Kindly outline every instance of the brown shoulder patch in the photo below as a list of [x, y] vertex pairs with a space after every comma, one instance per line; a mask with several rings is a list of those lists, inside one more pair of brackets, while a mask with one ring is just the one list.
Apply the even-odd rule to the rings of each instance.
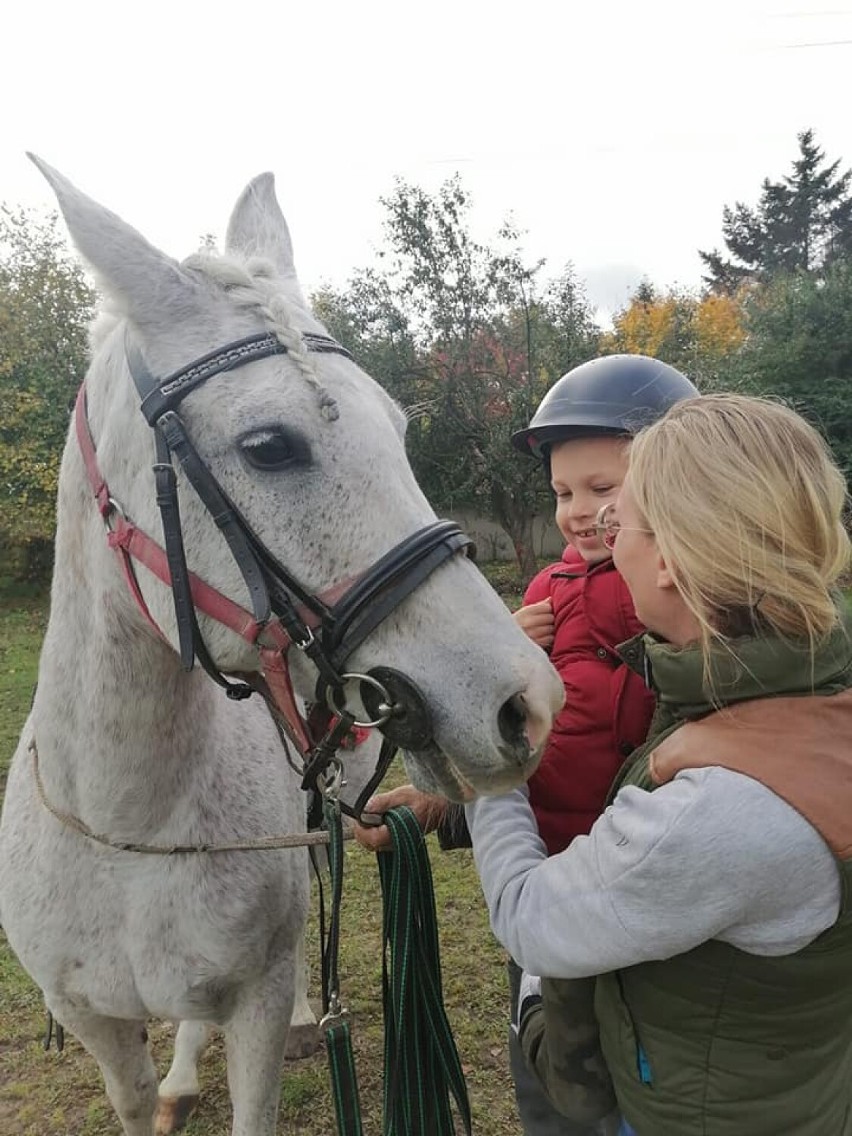
[[834, 695], [768, 698], [736, 704], [678, 728], [654, 749], [649, 762], [650, 775], [657, 785], [669, 782], [682, 769], [718, 766], [740, 772], [759, 781], [801, 813], [819, 831], [835, 855], [842, 860], [852, 857], [852, 689]]

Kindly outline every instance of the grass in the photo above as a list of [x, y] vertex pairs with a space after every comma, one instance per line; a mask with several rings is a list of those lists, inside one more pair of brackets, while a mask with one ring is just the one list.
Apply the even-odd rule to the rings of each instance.
[[25, 593], [21, 595], [0, 595], [0, 699], [0, 794], [5, 786], [6, 771], [9, 759], [17, 744], [18, 738], [30, 704], [36, 680], [40, 644], [46, 622], [47, 604], [42, 596]]
[[[465, 851], [442, 853], [429, 837], [440, 936], [445, 1003], [467, 1079], [475, 1132], [487, 1136], [515, 1136], [519, 1131], [506, 1053], [507, 1005], [504, 953], [491, 935], [471, 856]], [[68, 1037], [63, 1054], [42, 1048], [45, 1017], [40, 993], [21, 969], [0, 930], [0, 1132], [7, 1136], [116, 1136], [120, 1128], [104, 1094], [99, 1069], [74, 1038]], [[378, 1136], [381, 1130], [383, 1040], [381, 1016], [381, 897], [375, 857], [351, 843], [346, 845], [340, 970], [343, 999], [351, 1012], [355, 1054], [366, 1136]], [[0, 590], [0, 790], [30, 704], [47, 612], [46, 600], [34, 592]], [[323, 1053], [285, 1066], [278, 1129], [279, 1136], [331, 1136], [335, 1129], [326, 1059]], [[202, 1096], [199, 1111], [186, 1128], [187, 1136], [223, 1136], [230, 1131], [230, 1115], [221, 1039], [215, 1039], [201, 1065]], [[152, 1022], [149, 1031], [153, 1055], [162, 1075], [170, 1057], [171, 1028]], [[309, 924], [309, 956], [314, 962], [310, 993], [319, 997], [316, 909]], [[519, 585], [506, 574], [499, 589], [509, 603], [518, 597]], [[398, 783], [405, 774], [395, 764], [386, 783]]]

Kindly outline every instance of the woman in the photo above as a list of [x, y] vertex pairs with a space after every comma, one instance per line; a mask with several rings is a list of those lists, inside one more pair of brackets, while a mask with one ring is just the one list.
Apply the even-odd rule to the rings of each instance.
[[[562, 852], [578, 834], [586, 835], [605, 806], [608, 790], [626, 755], [645, 739], [654, 708], [653, 694], [616, 652], [616, 645], [643, 629], [634, 615], [630, 595], [594, 525], [601, 506], [615, 500], [627, 471], [630, 438], [643, 426], [658, 419], [677, 399], [696, 397], [699, 392], [687, 377], [662, 361], [641, 355], [610, 355], [585, 362], [567, 372], [548, 390], [528, 425], [511, 436], [516, 450], [540, 462], [554, 497], [556, 523], [567, 545], [560, 560], [541, 570], [529, 584], [515, 619], [527, 635], [546, 651], [563, 681], [567, 698], [552, 726], [538, 766], [529, 782], [529, 803], [548, 854]], [[523, 1136], [613, 1136], [620, 1120], [614, 1112], [597, 1122], [606, 1104], [615, 1107], [609, 1078], [604, 1067], [586, 1085], [566, 1116], [559, 1100], [550, 1101], [521, 1053], [515, 1019], [520, 972], [511, 959], [507, 963], [512, 1010], [508, 1053]], [[458, 845], [457, 812], [408, 786], [372, 800], [368, 811], [383, 812], [397, 803], [411, 806], [427, 831], [439, 822], [439, 838], [444, 846]], [[356, 828], [356, 837], [369, 848], [385, 847], [390, 840], [387, 830]], [[594, 986], [588, 979], [587, 1006]]]
[[[551, 1077], [576, 1077], [578, 1065], [561, 1052], [559, 1030], [573, 1025], [560, 1008], [571, 1004], [569, 980], [596, 974], [595, 1004], [604, 1055], [629, 1132], [644, 1136], [837, 1136], [852, 1131], [852, 652], [849, 618], [835, 590], [849, 563], [850, 545], [842, 523], [845, 481], [816, 432], [793, 412], [773, 402], [721, 394], [680, 402], [633, 441], [628, 480], [600, 525], [648, 633], [622, 646], [622, 656], [651, 684], [659, 704], [648, 739], [622, 769], [604, 816], [562, 853], [547, 859], [524, 791], [472, 803], [467, 810], [475, 855], [496, 936], [528, 973], [549, 978], [521, 1016], [522, 1039], [534, 1060], [549, 1046]], [[570, 1096], [570, 1086], [555, 1086], [559, 1098]]]

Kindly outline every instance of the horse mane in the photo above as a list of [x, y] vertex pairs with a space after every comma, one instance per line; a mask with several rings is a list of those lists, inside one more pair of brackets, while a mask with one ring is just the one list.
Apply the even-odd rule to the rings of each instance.
[[[294, 318], [295, 303], [281, 290], [279, 275], [273, 263], [265, 258], [253, 257], [246, 260], [205, 250], [192, 254], [181, 263], [181, 268], [189, 274], [204, 278], [226, 292], [230, 300], [239, 308], [256, 310], [263, 318], [268, 330], [274, 334], [287, 349], [288, 356], [297, 367], [303, 377], [317, 393], [321, 414], [330, 421], [338, 418], [338, 408], [334, 399], [322, 384]], [[119, 304], [106, 300], [90, 325], [89, 334], [90, 351], [93, 355], [126, 314]]]

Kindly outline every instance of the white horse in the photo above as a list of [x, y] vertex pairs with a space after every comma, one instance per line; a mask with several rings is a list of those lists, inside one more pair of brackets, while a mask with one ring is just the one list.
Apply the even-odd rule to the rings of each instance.
[[[211, 1022], [181, 1021], [176, 1032], [172, 1061], [166, 1075], [159, 1084], [155, 1128], [156, 1136], [169, 1136], [183, 1128], [198, 1104], [200, 1095], [199, 1064], [214, 1032]], [[297, 945], [295, 956], [295, 986], [294, 1003], [285, 1054], [288, 1059], [297, 1059], [309, 1056], [322, 1046], [322, 1033], [308, 995], [308, 966], [304, 951], [304, 935]], [[380, 759], [381, 739], [375, 732], [357, 731], [356, 744], [342, 755], [344, 778], [340, 799], [353, 807], [370, 781]], [[323, 850], [319, 848], [320, 865], [324, 863]]]
[[[115, 546], [128, 523], [159, 540], [152, 440], [127, 363], [135, 349], [152, 375], [169, 376], [228, 344], [268, 334], [274, 353], [221, 372], [192, 390], [178, 408], [195, 450], [250, 529], [263, 555], [285, 568], [307, 594], [330, 596], [436, 520], [405, 460], [403, 412], [354, 362], [337, 353], [309, 353], [326, 341], [297, 284], [289, 236], [268, 174], [250, 183], [231, 215], [225, 256], [175, 262], [36, 158], [56, 194], [73, 240], [95, 273], [109, 306], [93, 329], [93, 357], [87, 377], [87, 418], [105, 488], [96, 496], [73, 427], [65, 448], [59, 485], [56, 567], [35, 700], [10, 770], [0, 830], [0, 919], [13, 949], [57, 1018], [95, 1057], [126, 1136], [152, 1136], [158, 1085], [144, 1030], [147, 1017], [181, 1020], [200, 1036], [211, 1023], [224, 1031], [235, 1136], [273, 1136], [309, 888], [305, 849], [148, 855], [116, 845], [205, 845], [305, 831], [305, 799], [263, 701], [229, 701], [200, 668], [182, 669], [180, 626], [169, 587], [137, 561], [135, 596], [106, 537], [104, 518]], [[354, 646], [345, 669], [364, 673], [379, 665], [403, 673], [421, 692], [433, 723], [431, 736], [405, 758], [414, 783], [456, 798], [507, 788], [529, 775], [564, 690], [544, 654], [523, 635], [488, 584], [463, 555], [454, 554], [433, 571]], [[178, 474], [183, 537], [189, 569], [216, 593], [251, 612], [256, 601], [229, 544], [181, 470]], [[285, 657], [276, 619], [244, 636], [196, 603], [198, 627], [215, 671], [273, 686]], [[314, 699], [318, 676], [306, 640], [286, 657], [293, 688], [305, 700]], [[349, 683], [345, 706], [361, 706]]]
[[[215, 1029], [208, 1021], [181, 1021], [177, 1029], [172, 1063], [159, 1085], [156, 1122], [156, 1136], [170, 1136], [184, 1126], [198, 1104], [200, 1094], [199, 1063]], [[295, 993], [285, 1054], [292, 1061], [316, 1052], [323, 1043], [315, 1012], [308, 999], [308, 966], [302, 937], [295, 952]], [[381, 757], [381, 737], [365, 731], [357, 733], [357, 743], [342, 755], [344, 779], [340, 798], [352, 807], [370, 781]], [[323, 861], [323, 849], [318, 853]]]
[[[155, 1128], [156, 1136], [169, 1136], [183, 1128], [198, 1103], [200, 1094], [199, 1063], [215, 1029], [210, 1022], [184, 1021], [179, 1023], [175, 1038], [173, 1058], [167, 1073], [159, 1085]], [[304, 936], [297, 946], [295, 962], [295, 995], [290, 1027], [285, 1052], [287, 1059], [297, 1059], [312, 1055], [322, 1044], [321, 1031], [308, 996], [308, 965], [304, 953]], [[373, 732], [357, 731], [356, 744], [342, 755], [342, 764], [345, 777], [340, 795], [341, 799], [353, 807], [370, 781], [380, 759], [380, 738]], [[322, 850], [318, 851], [322, 862]]]

